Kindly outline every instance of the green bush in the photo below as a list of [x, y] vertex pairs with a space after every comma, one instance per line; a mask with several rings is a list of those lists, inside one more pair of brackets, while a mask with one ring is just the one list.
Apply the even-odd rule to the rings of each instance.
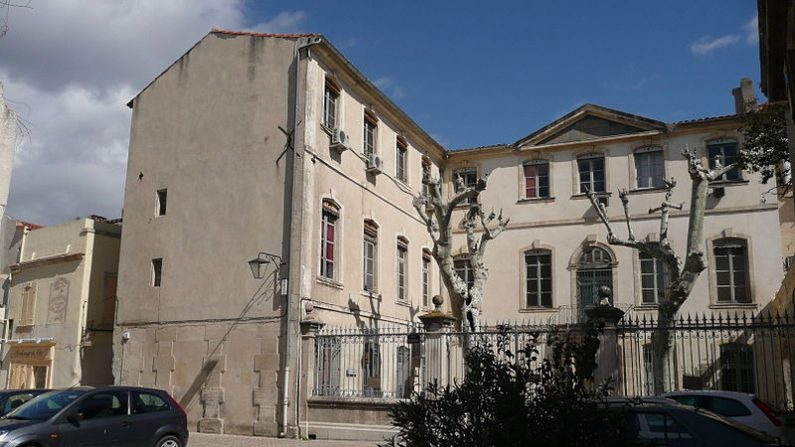
[[621, 446], [625, 421], [620, 413], [604, 411], [604, 400], [609, 390], [607, 384], [594, 385], [595, 355], [599, 345], [597, 329], [589, 325], [584, 333], [550, 336], [551, 356], [539, 359], [538, 334], [518, 354], [510, 351], [507, 333], [501, 333], [495, 346], [488, 344], [476, 344], [465, 357], [467, 372], [464, 380], [452, 386], [440, 387], [431, 383], [426, 390], [395, 406], [391, 412], [393, 424], [399, 430], [391, 445], [407, 447], [458, 447], [565, 446], [578, 447]]

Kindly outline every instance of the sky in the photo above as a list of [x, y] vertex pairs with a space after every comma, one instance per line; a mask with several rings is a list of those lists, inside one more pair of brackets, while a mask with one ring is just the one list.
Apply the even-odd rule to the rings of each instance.
[[374, 83], [445, 148], [454, 149], [513, 142], [587, 102], [668, 122], [734, 113], [731, 91], [742, 77], [750, 77], [758, 87], [760, 77], [755, 2], [746, 0], [590, 1], [382, 1], [109, 0], [11, 0], [21, 7], [0, 7], [0, 75], [6, 101], [19, 115], [22, 129], [16, 153], [7, 213], [16, 218], [49, 226], [93, 214], [114, 218], [121, 215], [131, 113], [125, 104], [149, 82], [213, 28], [279, 33], [321, 32]]

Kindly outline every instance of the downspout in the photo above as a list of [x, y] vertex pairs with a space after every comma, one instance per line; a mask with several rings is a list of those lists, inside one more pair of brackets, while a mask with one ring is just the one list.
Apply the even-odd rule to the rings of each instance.
[[[286, 317], [286, 345], [283, 368], [282, 401], [282, 419], [280, 436], [285, 437], [289, 420], [288, 416], [290, 399], [289, 385], [291, 366], [295, 353], [300, 347], [293, 338], [295, 324], [294, 319], [297, 314], [300, 318], [300, 308], [293, 309], [294, 301], [296, 307], [300, 306], [300, 289], [301, 250], [299, 237], [299, 247], [294, 247], [291, 239], [290, 250], [289, 275], [293, 279], [288, 281]], [[293, 170], [292, 174], [293, 188], [293, 197], [291, 211], [290, 237], [293, 237], [292, 231], [301, 231], [302, 224], [296, 228], [294, 221], [296, 215], [300, 216], [299, 223], [303, 221], [303, 201], [304, 187], [300, 188], [301, 197], [296, 201], [295, 197], [296, 187], [296, 173], [299, 169], [303, 172], [303, 162], [299, 166], [298, 161], [303, 153], [303, 147], [299, 148], [296, 144], [297, 130], [300, 119], [300, 91], [301, 71], [300, 66], [302, 50], [322, 42], [321, 38], [315, 37], [296, 47], [294, 54], [294, 63], [295, 71], [293, 97], [294, 104], [293, 119]], [[296, 427], [298, 425], [300, 390], [300, 370], [297, 374], [297, 388], [295, 406]], [[297, 298], [291, 299], [294, 290]], [[304, 138], [301, 138], [301, 144], [304, 145]], [[303, 183], [303, 174], [299, 177]]]
[[93, 252], [95, 241], [95, 222], [91, 219], [86, 219], [82, 234], [85, 235], [85, 243], [84, 247], [85, 253], [83, 259], [83, 271], [80, 298], [80, 313], [79, 315], [80, 329], [77, 335], [77, 348], [76, 362], [74, 370], [77, 376], [76, 386], [82, 384], [82, 369], [83, 347], [82, 343], [86, 332], [87, 318], [87, 309], [90, 293], [91, 284], [90, 281], [92, 272], [93, 260]]

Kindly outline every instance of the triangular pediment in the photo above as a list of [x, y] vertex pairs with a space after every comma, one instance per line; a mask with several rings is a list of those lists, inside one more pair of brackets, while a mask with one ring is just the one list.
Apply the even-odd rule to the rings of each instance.
[[653, 130], [666, 130], [666, 123], [639, 116], [591, 104], [586, 104], [558, 119], [516, 142], [516, 147], [566, 143], [603, 138], [607, 137], [645, 132]]

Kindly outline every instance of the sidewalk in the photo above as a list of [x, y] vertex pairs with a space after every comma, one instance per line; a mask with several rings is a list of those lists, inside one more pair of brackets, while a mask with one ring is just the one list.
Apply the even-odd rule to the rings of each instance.
[[293, 447], [377, 447], [378, 443], [374, 442], [350, 441], [308, 440], [281, 439], [249, 436], [225, 435], [215, 435], [191, 432], [189, 439], [188, 447]]

